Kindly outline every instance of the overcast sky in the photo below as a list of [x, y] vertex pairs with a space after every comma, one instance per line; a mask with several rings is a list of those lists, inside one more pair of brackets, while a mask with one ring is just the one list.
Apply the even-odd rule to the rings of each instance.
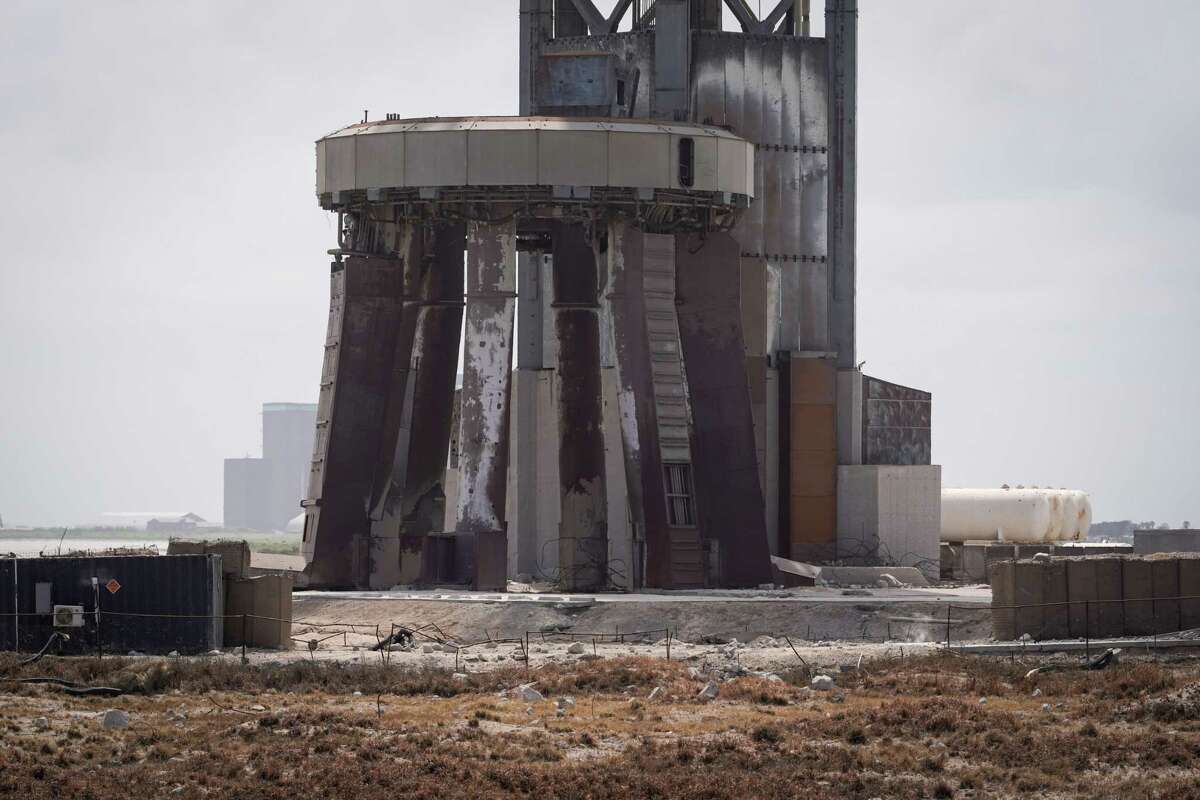
[[[333, 221], [313, 197], [313, 140], [362, 117], [517, 113], [517, 0], [170, 2], [5, 0], [0, 5], [0, 130], [5, 190], [0, 198], [0, 514], [8, 524], [85, 524], [106, 511], [190, 510], [219, 521], [223, 457], [258, 455], [262, 402], [316, 400], [327, 310], [328, 248], [335, 244]], [[1200, 520], [1200, 264], [1200, 56], [1193, 40], [1200, 27], [1200, 2], [1156, 0], [1151, 15], [1114, 0], [1021, 0], [1002, 4], [953, 0], [860, 0], [859, 342], [867, 373], [934, 392], [934, 457], [950, 486], [1053, 485], [1090, 490], [1098, 519]]]

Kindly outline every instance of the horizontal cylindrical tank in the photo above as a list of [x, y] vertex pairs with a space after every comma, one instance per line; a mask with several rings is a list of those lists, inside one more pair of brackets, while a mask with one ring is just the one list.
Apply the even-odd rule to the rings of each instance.
[[1033, 544], [1084, 540], [1091, 524], [1091, 508], [1089, 496], [1083, 491], [1055, 489], [942, 489], [942, 521], [941, 538], [942, 542], [995, 541]]

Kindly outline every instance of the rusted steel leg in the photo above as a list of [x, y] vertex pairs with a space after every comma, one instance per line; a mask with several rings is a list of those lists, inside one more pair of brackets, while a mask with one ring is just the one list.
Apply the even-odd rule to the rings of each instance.
[[370, 541], [368, 551], [368, 588], [387, 589], [401, 582], [401, 519], [400, 508], [407, 480], [410, 435], [412, 430], [414, 377], [412, 369], [413, 345], [420, 308], [419, 284], [424, 261], [424, 238], [422, 228], [404, 223], [398, 232], [398, 248], [402, 263], [400, 310], [388, 379], [389, 385], [370, 500]]
[[444, 477], [462, 317], [464, 225], [442, 224], [409, 226], [403, 236], [407, 254], [404, 274], [405, 300], [395, 352], [391, 392], [372, 497], [371, 588], [388, 588], [399, 583], [419, 581], [424, 540], [429, 533], [442, 530], [445, 510]]
[[375, 463], [383, 427], [402, 309], [402, 276], [404, 260], [397, 250], [396, 225], [360, 222], [353, 228], [352, 245], [355, 253], [375, 253], [379, 255], [354, 255], [335, 262], [332, 267], [330, 313], [319, 401], [313, 463], [308, 494], [303, 549], [312, 586], [328, 587], [363, 587], [368, 585], [369, 507]]
[[719, 585], [733, 587], [754, 586], [771, 581], [772, 575], [766, 529], [764, 496], [759, 476], [750, 393], [745, 365], [738, 264], [740, 246], [729, 234], [710, 234], [703, 242], [681, 234], [677, 239], [676, 258], [680, 299], [679, 322], [694, 429], [695, 451], [695, 488], [702, 524], [719, 541], [716, 563], [709, 563], [710, 574]]
[[421, 294], [423, 299], [414, 341], [412, 369], [415, 376], [413, 415], [407, 481], [403, 500], [402, 577], [405, 582], [422, 578], [422, 551], [430, 535], [444, 530], [446, 496], [445, 483], [463, 315], [465, 224], [437, 224], [429, 232], [433, 241], [426, 244], [426, 265], [422, 275]]
[[467, 227], [467, 290], [464, 367], [460, 427], [460, 482], [456, 530], [459, 546], [476, 588], [490, 590], [504, 590], [507, 564], [506, 515], [510, 394], [515, 302], [516, 252], [516, 222], [503, 223], [470, 222]]
[[582, 225], [559, 223], [553, 227], [555, 322], [558, 347], [557, 377], [561, 519], [559, 533], [559, 569], [563, 588], [569, 591], [593, 591], [608, 584], [607, 519], [601, 389], [596, 257]]
[[[627, 494], [636, 553], [640, 563], [629, 565], [633, 588], [640, 588], [640, 584], [663, 586], [656, 574], [657, 566], [666, 563], [665, 504], [648, 508], [645, 500], [651, 487], [643, 487], [647, 472], [658, 473], [656, 433], [650, 413], [653, 398], [650, 384], [644, 306], [642, 260], [643, 235], [628, 222], [621, 220], [609, 224], [606, 280], [601, 289], [601, 335], [611, 349], [617, 376], [617, 402]], [[641, 564], [646, 563], [646, 575], [641, 575]]]
[[[627, 485], [634, 522], [644, 526], [645, 552], [645, 585], [660, 588], [690, 588], [705, 585], [700, 555], [701, 525], [696, 517], [691, 446], [691, 420], [687, 402], [676, 308], [675, 277], [675, 237], [644, 233], [619, 220], [611, 225], [609, 236], [609, 288], [605, 305], [606, 317], [610, 314], [615, 358], [619, 379], [619, 401]], [[686, 485], [690, 490], [667, 496], [668, 483]]]

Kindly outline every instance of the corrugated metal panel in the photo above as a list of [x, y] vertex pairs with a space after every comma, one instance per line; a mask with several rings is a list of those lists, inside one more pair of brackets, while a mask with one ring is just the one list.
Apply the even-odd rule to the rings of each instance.
[[[66, 653], [89, 653], [97, 650], [97, 634], [94, 618], [97, 596], [101, 607], [100, 637], [105, 651], [122, 653], [132, 650], [161, 653], [176, 650], [182, 653], [204, 652], [221, 646], [222, 580], [219, 557], [208, 555], [178, 556], [52, 558], [18, 559], [15, 565], [18, 579], [16, 607], [21, 615], [36, 611], [37, 583], [51, 583], [51, 605], [79, 605], [85, 608], [85, 627], [61, 629], [72, 637], [61, 645]], [[0, 647], [11, 649], [14, 645], [13, 560], [0, 562], [0, 578], [6, 591], [0, 592]], [[21, 616], [19, 620], [19, 650], [28, 652], [40, 649], [55, 630], [51, 616]], [[113, 579], [120, 585], [115, 594], [104, 587]], [[92, 578], [97, 578], [98, 591], [93, 587]]]

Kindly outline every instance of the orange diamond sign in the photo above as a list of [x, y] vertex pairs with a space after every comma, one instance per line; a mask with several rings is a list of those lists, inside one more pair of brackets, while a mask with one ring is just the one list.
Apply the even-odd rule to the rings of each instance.
[[121, 588], [121, 584], [114, 578], [109, 580], [105, 585], [106, 588], [110, 593], [115, 595]]

